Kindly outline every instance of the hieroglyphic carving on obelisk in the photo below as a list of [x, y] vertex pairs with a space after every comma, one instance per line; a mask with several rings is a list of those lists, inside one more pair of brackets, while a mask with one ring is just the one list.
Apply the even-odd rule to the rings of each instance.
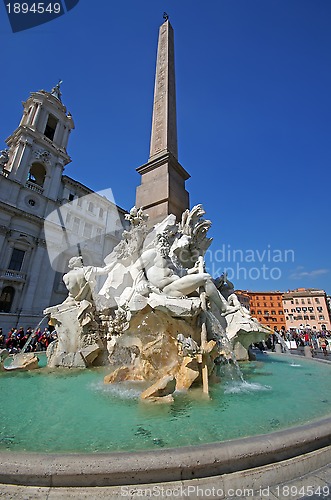
[[152, 127], [150, 150], [150, 159], [159, 154], [167, 151], [173, 154], [176, 159], [178, 158], [177, 141], [176, 102], [175, 72], [174, 61], [174, 32], [168, 20], [160, 27], [159, 36], [154, 95]]

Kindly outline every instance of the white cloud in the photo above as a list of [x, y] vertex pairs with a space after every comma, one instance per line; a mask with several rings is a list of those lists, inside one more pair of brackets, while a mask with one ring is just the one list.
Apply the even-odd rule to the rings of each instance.
[[330, 270], [325, 268], [324, 268], [308, 271], [307, 272], [303, 266], [299, 266], [290, 274], [289, 279], [293, 279], [314, 278], [318, 276], [326, 274], [330, 272]]

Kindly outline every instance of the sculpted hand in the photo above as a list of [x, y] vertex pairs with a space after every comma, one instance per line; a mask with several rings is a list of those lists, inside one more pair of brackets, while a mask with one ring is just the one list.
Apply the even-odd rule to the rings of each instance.
[[199, 273], [199, 261], [196, 261], [193, 267], [187, 270], [187, 274], [190, 274]]
[[146, 281], [140, 281], [136, 287], [135, 286], [135, 291], [141, 295], [147, 295], [149, 292], [148, 282]]

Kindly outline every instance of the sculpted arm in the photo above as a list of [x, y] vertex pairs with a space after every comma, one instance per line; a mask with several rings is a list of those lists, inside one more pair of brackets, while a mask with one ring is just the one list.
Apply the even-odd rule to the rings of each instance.
[[115, 266], [116, 262], [117, 261], [114, 261], [103, 267], [93, 267], [93, 273], [96, 275], [101, 275], [109, 273], [114, 266]]
[[146, 278], [146, 272], [145, 274], [146, 267], [149, 263], [153, 262], [154, 256], [154, 250], [148, 250], [144, 252], [130, 268], [130, 273], [132, 277], [133, 281], [133, 286], [138, 292], [147, 287], [148, 285], [148, 281]]

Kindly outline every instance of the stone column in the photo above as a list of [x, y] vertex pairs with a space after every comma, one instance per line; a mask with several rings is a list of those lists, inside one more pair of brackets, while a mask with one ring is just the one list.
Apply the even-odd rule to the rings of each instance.
[[[34, 249], [28, 272], [28, 281], [24, 295], [21, 304], [22, 313], [30, 313], [35, 314], [40, 312], [49, 305], [54, 279], [55, 271], [50, 267], [48, 257], [46, 246], [42, 240], [38, 240], [37, 245]], [[44, 268], [47, 272], [43, 273], [39, 272]]]
[[59, 193], [59, 189], [61, 181], [61, 177], [63, 172], [63, 166], [61, 162], [57, 161], [55, 165], [56, 166], [51, 166], [51, 182], [48, 183], [47, 188], [47, 193], [45, 188], [45, 195], [51, 199], [55, 201], [56, 201]]
[[25, 184], [28, 176], [29, 168], [29, 164], [31, 156], [32, 144], [31, 145], [32, 139], [28, 139], [24, 140], [23, 137], [19, 144], [12, 167], [10, 178], [14, 178], [21, 183]]

